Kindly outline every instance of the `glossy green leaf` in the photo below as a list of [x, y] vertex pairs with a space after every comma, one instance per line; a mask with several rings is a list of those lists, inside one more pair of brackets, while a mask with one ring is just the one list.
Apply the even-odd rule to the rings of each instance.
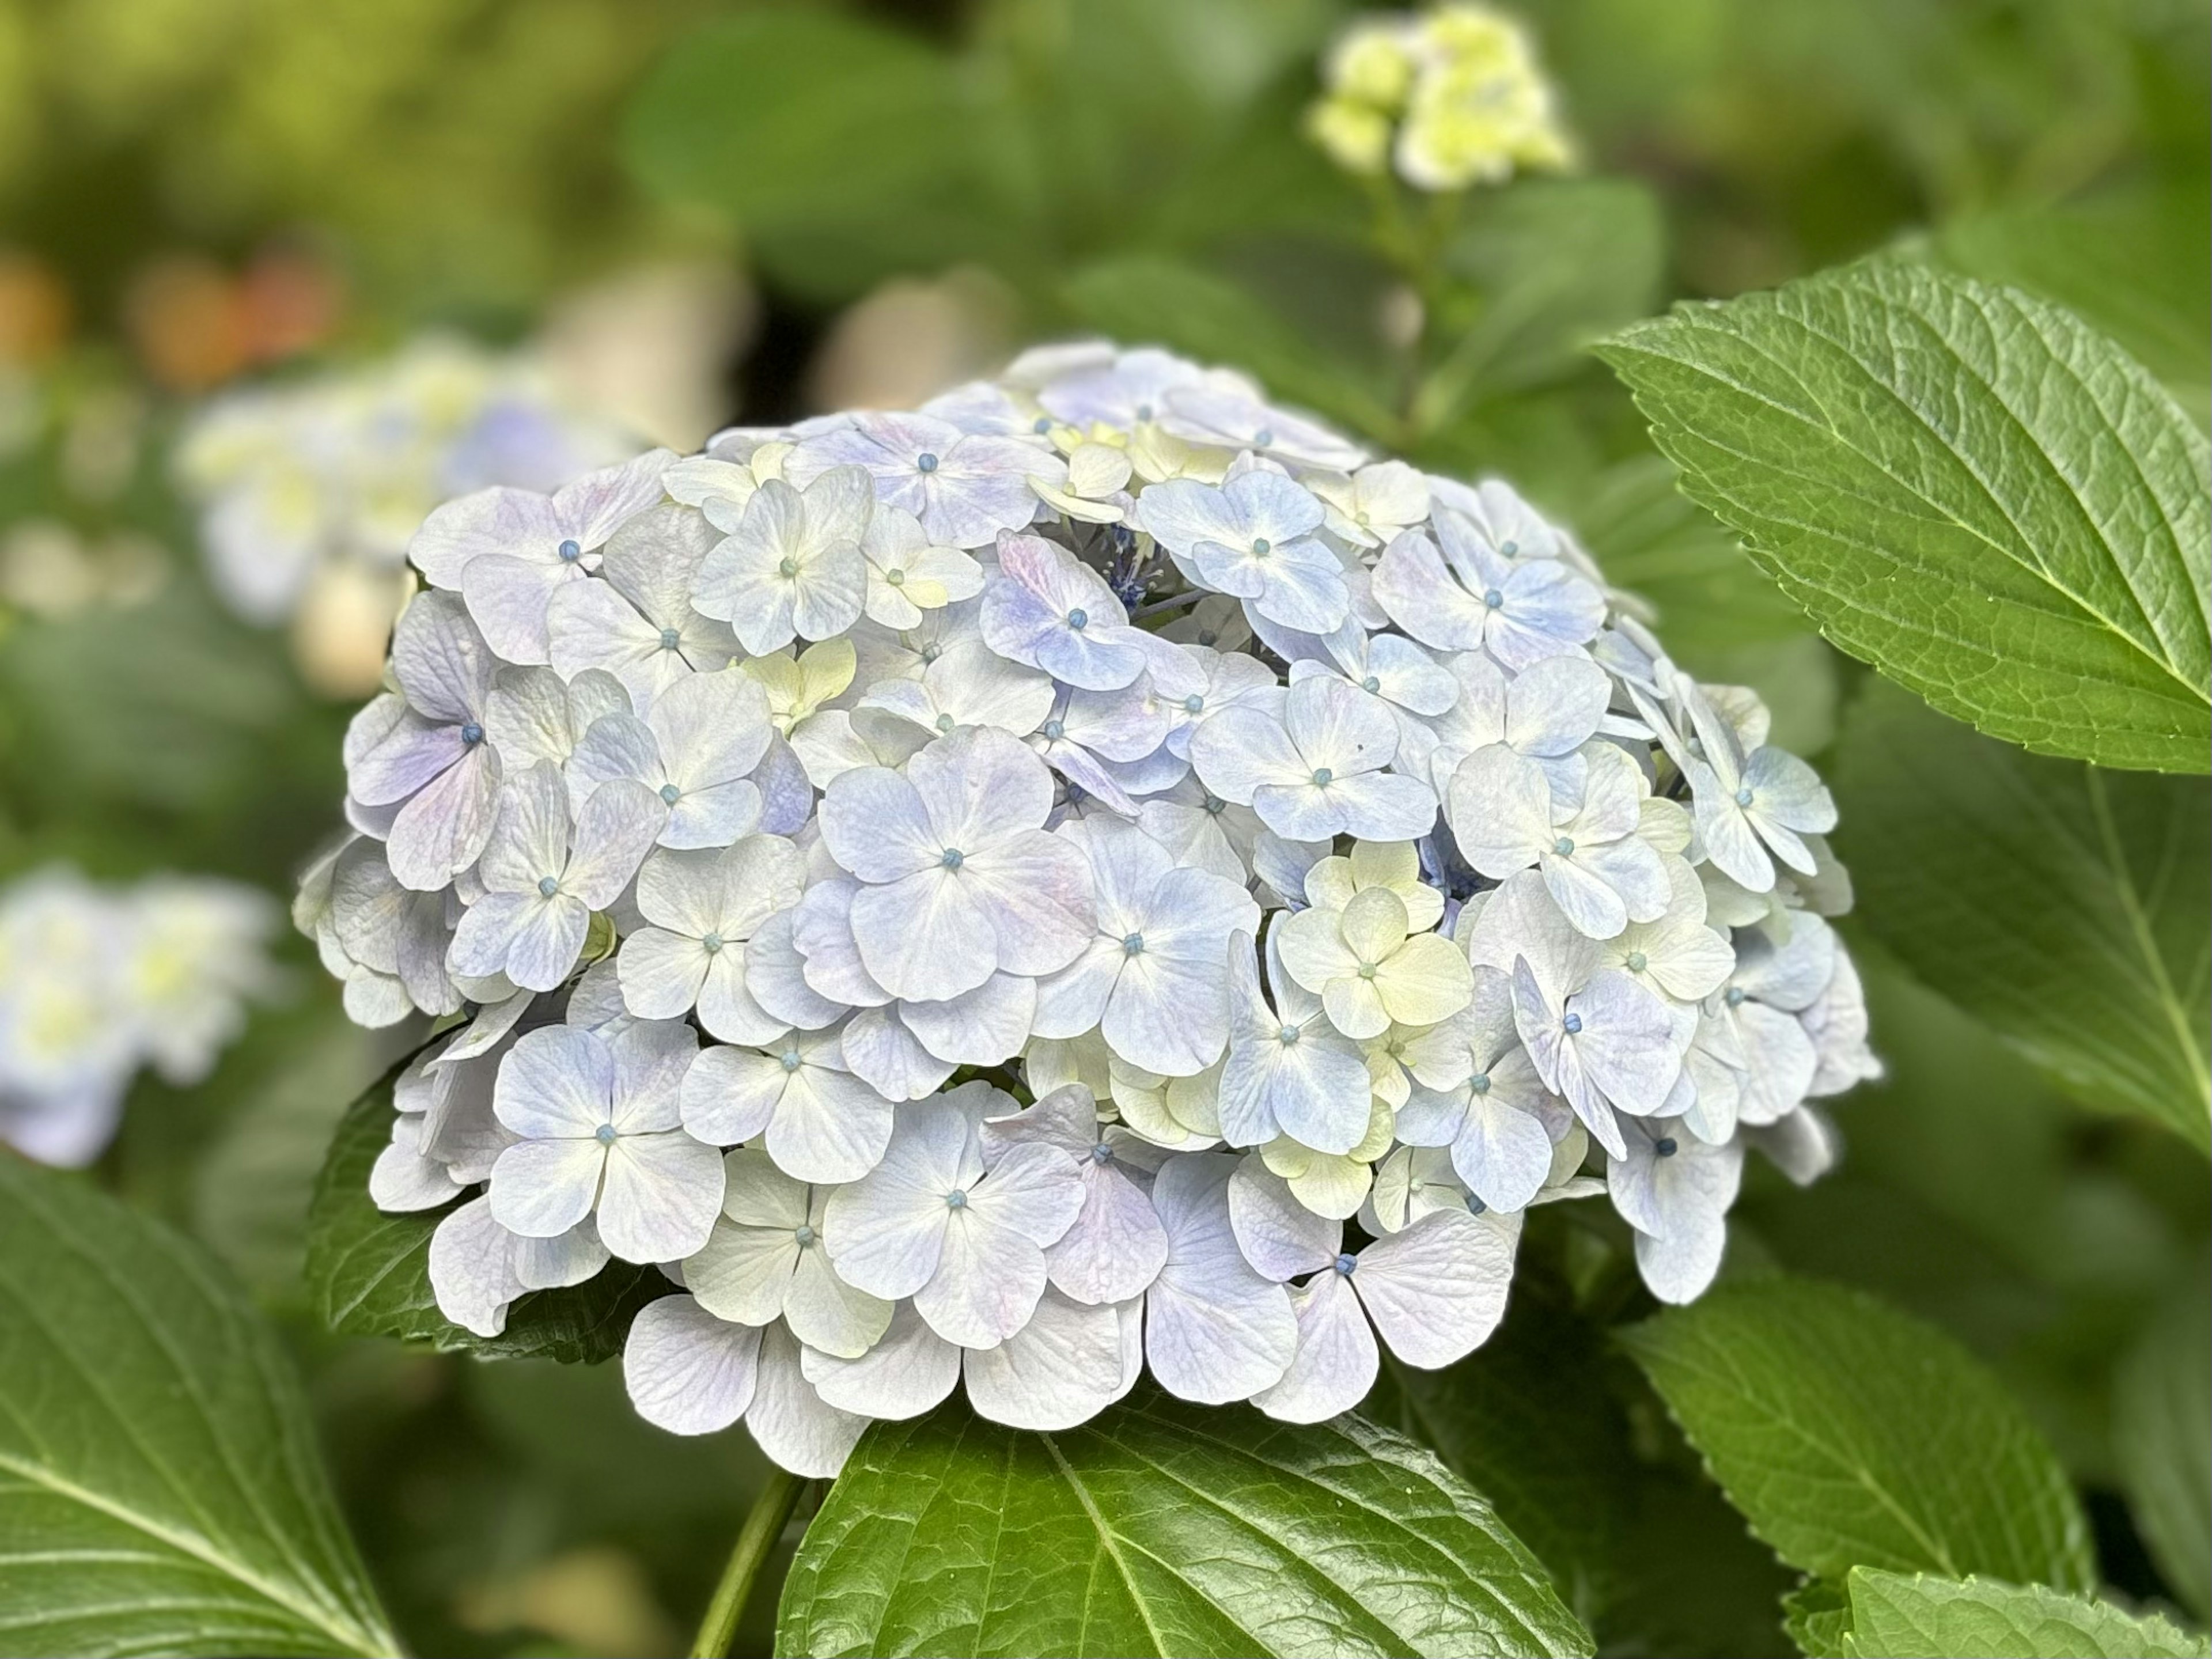
[[1852, 710], [1833, 781], [1844, 813], [1837, 845], [1854, 872], [1861, 918], [1919, 979], [1988, 1024], [2080, 1100], [2100, 1109], [2134, 1110], [2176, 1129], [2202, 1148], [2212, 1141], [2211, 944], [2204, 922], [2212, 898], [2212, 796], [2201, 781], [2123, 774], [2022, 754], [1934, 717], [1887, 687], [1872, 686]]
[[2212, 234], [2212, 203], [2202, 174], [2192, 179], [2133, 183], [2053, 207], [2039, 204], [2008, 207], [1951, 222], [1935, 240], [1940, 260], [1983, 281], [2008, 283], [2070, 308], [2113, 339], [2162, 380], [2202, 425], [2212, 410], [2212, 269], [2204, 254]]
[[0, 1153], [0, 1647], [15, 1655], [375, 1655], [398, 1649], [328, 1487], [306, 1402], [278, 1340], [202, 1249], [86, 1185]]
[[1311, 1427], [1276, 1425], [1249, 1408], [1201, 1409], [1148, 1392], [1066, 1433], [1020, 1433], [981, 1421], [957, 1402], [911, 1423], [878, 1423], [863, 1439], [804, 1540], [784, 1591], [776, 1650], [781, 1655], [1154, 1656], [1589, 1654], [1591, 1639], [1555, 1596], [1540, 1565], [1498, 1521], [1486, 1501], [1411, 1442], [1350, 1416]]
[[2162, 1617], [2137, 1618], [2104, 1604], [2040, 1586], [2021, 1587], [1970, 1576], [1963, 1581], [1859, 1568], [1849, 1576], [1850, 1623], [1842, 1652], [1850, 1659], [2202, 1659], [2212, 1651], [2203, 1637], [2187, 1635]]
[[1784, 1562], [1820, 1577], [1839, 1578], [1854, 1565], [1989, 1576], [2086, 1589], [2095, 1582], [2086, 1522], [2063, 1469], [2038, 1431], [1981, 1364], [1941, 1332], [1857, 1292], [1812, 1280], [1778, 1276], [1722, 1285], [1699, 1301], [1632, 1328], [1622, 1337], [1735, 1508]]
[[439, 1310], [428, 1272], [428, 1247], [438, 1222], [451, 1208], [392, 1215], [379, 1210], [368, 1194], [368, 1173], [390, 1136], [393, 1072], [351, 1105], [332, 1139], [310, 1208], [306, 1274], [310, 1305], [331, 1329], [343, 1334], [391, 1337], [488, 1356], [597, 1363], [619, 1353], [631, 1319], [640, 1306], [675, 1289], [656, 1269], [614, 1261], [582, 1285], [527, 1295], [511, 1306], [502, 1334], [485, 1339], [447, 1321]]
[[1690, 306], [1619, 333], [1598, 349], [1633, 392], [1659, 446], [1682, 470], [1684, 489], [1742, 534], [1753, 554], [1834, 641], [1953, 715], [2030, 749], [2131, 768], [2201, 773], [2212, 767], [2212, 644], [2205, 617], [2212, 572], [2212, 454], [2203, 434], [2148, 372], [2069, 313], [2027, 295], [1899, 261], [1881, 259], [1725, 303]]
[[2201, 1264], [2156, 1316], [2120, 1365], [2114, 1384], [2112, 1418], [2114, 1450], [2136, 1523], [2177, 1598], [2201, 1620], [2212, 1601], [2212, 1307]]

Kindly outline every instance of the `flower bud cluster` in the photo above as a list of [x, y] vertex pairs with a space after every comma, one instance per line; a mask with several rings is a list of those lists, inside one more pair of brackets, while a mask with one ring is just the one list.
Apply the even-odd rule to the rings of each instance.
[[679, 1432], [745, 1422], [771, 1457], [810, 1474], [834, 1471], [867, 1419], [915, 1415], [960, 1386], [985, 1416], [1038, 1429], [1072, 1425], [1152, 1375], [1173, 1394], [1311, 1421], [1355, 1405], [1388, 1349], [1415, 1366], [1443, 1365], [1480, 1343], [1501, 1317], [1528, 1206], [1608, 1194], [1658, 1295], [1686, 1299], [1713, 1277], [1747, 1146], [1808, 1180], [1831, 1156], [1817, 1100], [1869, 1073], [1858, 982], [1826, 920], [1848, 893], [1823, 840], [1835, 809], [1804, 763], [1773, 748], [1755, 696], [1692, 683], [1615, 601], [1583, 550], [1499, 482], [1471, 486], [1379, 459], [1243, 380], [1156, 350], [1048, 348], [910, 414], [855, 413], [720, 435], [697, 457], [658, 452], [544, 495], [493, 489], [440, 507], [410, 547], [428, 587], [398, 621], [387, 691], [359, 714], [346, 744], [353, 837], [309, 872], [297, 910], [362, 1022], [458, 1018], [404, 1073], [373, 1195], [393, 1211], [445, 1206], [428, 1265], [447, 1316], [491, 1334], [519, 1299], [625, 1262], [659, 1265], [681, 1286], [636, 1317], [624, 1360], [637, 1407]]
[[1340, 35], [1323, 65], [1324, 94], [1306, 112], [1307, 132], [1340, 166], [1352, 173], [1378, 176], [1392, 167], [1407, 183], [1427, 191], [1450, 191], [1503, 182], [1516, 172], [1553, 170], [1567, 165], [1571, 150], [1528, 35], [1516, 20], [1483, 3], [1447, 3], [1420, 13], [1364, 13]]

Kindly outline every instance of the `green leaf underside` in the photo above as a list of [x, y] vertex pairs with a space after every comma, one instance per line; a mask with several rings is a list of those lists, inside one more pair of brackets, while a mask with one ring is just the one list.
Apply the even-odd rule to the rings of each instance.
[[1932, 716], [1889, 689], [1870, 685], [1848, 720], [1835, 780], [1844, 817], [1838, 847], [1854, 871], [1860, 917], [1923, 982], [1978, 1017], [2087, 1105], [2136, 1111], [2175, 1128], [2201, 1148], [2211, 1144], [2212, 941], [2204, 921], [2212, 900], [2212, 794], [2201, 781], [2123, 774], [2021, 754]]
[[1877, 260], [1726, 303], [1688, 307], [1619, 333], [1598, 349], [1632, 389], [1661, 449], [1683, 470], [1683, 489], [1741, 534], [1751, 551], [1835, 641], [1954, 716], [2031, 749], [2132, 768], [2203, 773], [2212, 765], [2212, 645], [2205, 620], [2212, 535], [2207, 439], [2148, 373], [2068, 313], [2021, 294], [1894, 260]]
[[1972, 1577], [1961, 1581], [1859, 1569], [1849, 1575], [1850, 1625], [1842, 1653], [1884, 1659], [2201, 1659], [2212, 1651], [2203, 1638], [2189, 1636], [2162, 1618], [2139, 1619], [2108, 1606], [2040, 1586], [2021, 1587]]
[[1971, 1573], [2087, 1589], [2095, 1582], [2086, 1522], [2057, 1458], [2024, 1413], [1980, 1364], [1940, 1332], [1855, 1291], [1814, 1281], [1780, 1276], [1721, 1285], [1692, 1306], [1669, 1310], [1621, 1335], [1738, 1511], [1785, 1563], [1819, 1577], [1838, 1579], [1856, 1565], [1963, 1577]]
[[398, 1650], [328, 1488], [304, 1398], [276, 1337], [199, 1248], [71, 1178], [0, 1155], [0, 1652], [49, 1655], [371, 1655]]
[[783, 1595], [776, 1647], [780, 1655], [1164, 1656], [1542, 1655], [1591, 1653], [1590, 1637], [1558, 1601], [1538, 1564], [1473, 1492], [1413, 1443], [1351, 1416], [1310, 1427], [1274, 1424], [1251, 1409], [1194, 1407], [1149, 1391], [1071, 1431], [1040, 1435], [988, 1425], [956, 1403], [915, 1422], [876, 1424], [863, 1439], [802, 1543]]
[[2201, 1620], [2212, 1611], [2212, 1307], [2203, 1294], [2203, 1273], [2201, 1261], [2185, 1288], [2164, 1307], [2118, 1370], [2112, 1409], [2114, 1450], [2134, 1519], [2177, 1598]]
[[597, 1276], [577, 1286], [530, 1294], [512, 1305], [501, 1334], [482, 1338], [443, 1317], [428, 1277], [428, 1247], [438, 1223], [452, 1208], [396, 1214], [379, 1211], [368, 1194], [369, 1171], [390, 1138], [396, 1068], [350, 1107], [333, 1138], [310, 1209], [306, 1277], [310, 1305], [330, 1329], [342, 1334], [391, 1337], [488, 1357], [550, 1358], [565, 1363], [602, 1361], [618, 1354], [636, 1310], [676, 1288], [654, 1268], [611, 1261]]

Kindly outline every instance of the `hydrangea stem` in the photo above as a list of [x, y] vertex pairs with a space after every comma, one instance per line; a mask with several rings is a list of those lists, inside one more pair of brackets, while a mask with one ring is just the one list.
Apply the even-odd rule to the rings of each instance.
[[790, 1518], [805, 1483], [798, 1476], [775, 1468], [745, 1519], [690, 1652], [694, 1659], [724, 1659], [729, 1651], [754, 1582]]

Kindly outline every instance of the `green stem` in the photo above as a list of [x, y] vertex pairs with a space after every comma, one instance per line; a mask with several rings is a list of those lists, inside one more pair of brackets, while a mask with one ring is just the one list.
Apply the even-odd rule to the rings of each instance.
[[756, 1577], [779, 1540], [796, 1505], [805, 1483], [799, 1477], [775, 1468], [744, 1521], [690, 1650], [691, 1659], [724, 1659], [729, 1651]]

